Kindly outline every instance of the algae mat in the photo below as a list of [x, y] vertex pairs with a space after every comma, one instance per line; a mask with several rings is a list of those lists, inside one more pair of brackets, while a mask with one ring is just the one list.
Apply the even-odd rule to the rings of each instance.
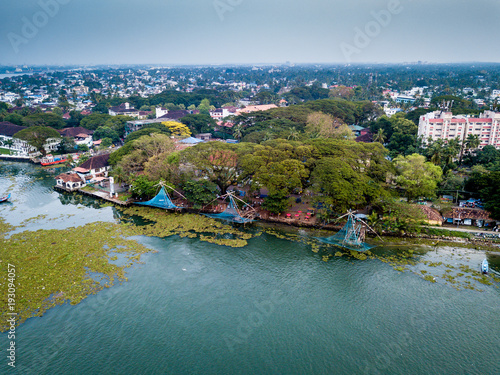
[[[40, 316], [51, 307], [65, 303], [77, 304], [87, 296], [95, 293], [104, 288], [126, 280], [125, 273], [126, 268], [139, 261], [140, 255], [150, 250], [135, 241], [124, 238], [136, 234], [131, 227], [110, 223], [96, 222], [81, 227], [62, 230], [42, 230], [18, 233], [6, 238], [6, 233], [15, 228], [5, 223], [0, 217], [0, 268], [5, 271], [0, 274], [2, 301], [10, 301], [14, 304], [1, 304], [0, 315], [2, 322], [0, 326], [1, 331], [7, 330], [7, 319], [12, 317], [7, 313], [16, 312], [16, 325], [20, 324], [30, 317]], [[126, 260], [125, 264], [118, 265], [111, 263], [122, 253]], [[9, 276], [7, 269], [15, 270]]]

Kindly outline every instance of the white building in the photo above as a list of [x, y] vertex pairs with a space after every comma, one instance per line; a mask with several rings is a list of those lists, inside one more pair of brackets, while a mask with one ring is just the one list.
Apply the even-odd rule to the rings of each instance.
[[442, 139], [447, 141], [458, 137], [461, 140], [465, 140], [469, 134], [478, 135], [481, 142], [479, 148], [480, 149], [487, 145], [491, 145], [500, 150], [500, 113], [491, 111], [486, 111], [476, 118], [458, 115], [454, 117], [451, 112], [434, 111], [426, 114], [420, 117], [418, 131], [418, 136], [422, 136], [425, 142], [429, 137], [433, 140]]
[[27, 156], [31, 152], [36, 150], [26, 142], [17, 138], [13, 138], [14, 134], [28, 127], [20, 126], [16, 125], [9, 122], [0, 122], [0, 147], [7, 149], [14, 155], [20, 155]]
[[210, 116], [217, 121], [221, 120], [230, 115], [231, 115], [235, 113], [231, 113], [227, 108], [221, 108], [219, 109], [211, 110], [210, 112]]
[[168, 109], [161, 107], [157, 107], [155, 108], [155, 112], [156, 118], [157, 118], [161, 117], [169, 113]]

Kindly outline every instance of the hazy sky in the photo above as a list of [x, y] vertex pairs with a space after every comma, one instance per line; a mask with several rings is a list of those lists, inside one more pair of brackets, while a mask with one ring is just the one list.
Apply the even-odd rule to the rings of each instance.
[[397, 62], [421, 61], [438, 62], [454, 62], [469, 61], [500, 62], [498, 21], [500, 17], [500, 2], [496, 0], [349, 0], [138, 0], [2, 0], [0, 17], [0, 64], [187, 64], [262, 63], [282, 63], [288, 61], [296, 63]]

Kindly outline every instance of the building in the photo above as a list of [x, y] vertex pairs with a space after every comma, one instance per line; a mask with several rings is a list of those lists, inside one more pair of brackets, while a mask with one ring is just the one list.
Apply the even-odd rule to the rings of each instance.
[[102, 154], [91, 158], [86, 161], [78, 167], [74, 168], [73, 170], [79, 176], [81, 180], [91, 182], [100, 177], [107, 177], [110, 166], [108, 162], [109, 154]]
[[0, 122], [0, 147], [8, 149], [15, 154], [19, 155], [28, 155], [30, 151], [36, 150], [33, 147], [29, 146], [27, 142], [13, 137], [13, 135], [22, 130], [28, 128], [26, 127], [13, 124], [7, 121], [3, 122]]
[[218, 109], [212, 110], [209, 112], [211, 117], [217, 121], [223, 120], [225, 118], [232, 115], [235, 115], [238, 110], [238, 108], [234, 107], [223, 107]]
[[163, 116], [167, 114], [168, 114], [169, 110], [165, 108], [161, 107], [156, 107], [155, 110], [155, 117], [158, 118]]
[[416, 99], [414, 97], [403, 95], [399, 95], [395, 98], [395, 102], [398, 103], [408, 103], [412, 104], [414, 103]]
[[69, 191], [74, 191], [86, 186], [85, 182], [81, 179], [77, 173], [65, 173], [57, 176], [56, 179], [57, 186]]
[[500, 113], [491, 111], [486, 111], [477, 118], [464, 116], [453, 116], [451, 112], [434, 111], [426, 114], [420, 117], [418, 131], [418, 136], [422, 137], [425, 141], [430, 138], [433, 140], [442, 139], [447, 141], [458, 137], [461, 140], [465, 140], [470, 134], [479, 136], [480, 142], [479, 150], [487, 145], [491, 145], [500, 150]]
[[279, 108], [274, 104], [267, 104], [265, 105], [254, 105], [246, 106], [245, 108], [241, 109], [240, 109], [234, 114], [239, 115], [245, 113], [250, 113], [258, 111], [264, 111], [275, 108]]
[[61, 136], [75, 139], [74, 140], [76, 145], [85, 145], [90, 148], [93, 146], [93, 139], [92, 137], [93, 131], [87, 129], [82, 127], [76, 127], [72, 128], [65, 128], [61, 130], [58, 130]]
[[200, 139], [204, 141], [211, 141], [212, 139], [212, 134], [210, 133], [200, 133], [195, 136], [195, 138]]
[[108, 110], [109, 115], [114, 116], [121, 115], [128, 116], [140, 119], [141, 118], [140, 113], [140, 111], [130, 106], [131, 105], [127, 102], [114, 107], [110, 107]]

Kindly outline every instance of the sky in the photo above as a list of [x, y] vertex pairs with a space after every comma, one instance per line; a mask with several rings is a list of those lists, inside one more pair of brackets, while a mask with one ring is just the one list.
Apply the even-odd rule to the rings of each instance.
[[341, 63], [430, 62], [436, 63], [455, 62], [500, 62], [499, 36], [497, 23], [500, 18], [500, 2], [494, 0], [251, 0], [3, 0], [0, 14], [0, 65], [133, 64], [156, 64], [166, 66], [184, 64], [200, 65], [217, 64]]

